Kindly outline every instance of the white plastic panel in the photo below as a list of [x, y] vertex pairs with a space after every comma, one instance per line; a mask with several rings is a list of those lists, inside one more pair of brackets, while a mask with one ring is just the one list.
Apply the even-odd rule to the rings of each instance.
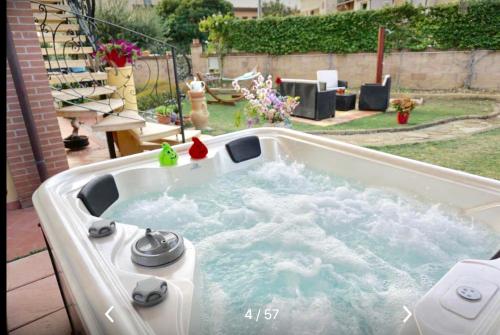
[[[419, 334], [432, 335], [457, 334], [474, 334], [489, 335], [498, 334], [498, 328], [496, 328], [500, 318], [500, 294], [497, 293], [500, 286], [500, 260], [490, 261], [475, 261], [471, 260], [459, 262], [417, 303], [414, 312], [414, 327], [407, 326], [402, 334], [414, 334], [417, 329]], [[471, 287], [481, 292], [481, 299], [477, 301], [468, 301], [460, 297], [456, 289], [461, 286]]]
[[471, 320], [476, 319], [481, 312], [495, 295], [499, 286], [486, 280], [468, 276], [458, 277], [456, 281], [440, 299], [441, 305], [446, 309], [464, 318]]

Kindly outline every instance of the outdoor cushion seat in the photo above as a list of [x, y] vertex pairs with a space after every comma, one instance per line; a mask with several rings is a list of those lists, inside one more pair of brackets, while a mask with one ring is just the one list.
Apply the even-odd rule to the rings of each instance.
[[385, 112], [389, 106], [390, 94], [391, 83], [391, 79], [390, 75], [386, 75], [382, 84], [363, 84], [361, 87], [360, 92], [358, 109], [361, 110], [377, 111], [381, 111]]
[[319, 82], [315, 80], [291, 79], [282, 79], [279, 89], [281, 95], [296, 96], [300, 96], [300, 103], [291, 115], [316, 120], [321, 120], [333, 117], [335, 116], [335, 104], [336, 90], [325, 90], [326, 86], [324, 82]]

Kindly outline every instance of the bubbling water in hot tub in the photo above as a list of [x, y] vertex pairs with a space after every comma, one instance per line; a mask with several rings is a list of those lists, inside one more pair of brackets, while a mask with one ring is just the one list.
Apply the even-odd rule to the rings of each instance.
[[489, 229], [451, 211], [392, 191], [364, 187], [354, 182], [314, 171], [300, 164], [280, 160], [265, 163], [247, 170], [235, 172], [219, 177], [206, 184], [154, 194], [144, 194], [113, 205], [103, 216], [145, 228], [173, 230], [194, 242], [199, 256], [200, 271], [203, 275], [201, 317], [203, 334], [392, 334], [398, 331], [406, 314], [402, 306], [411, 308], [422, 295], [459, 260], [470, 258], [488, 258], [500, 243], [500, 236]]

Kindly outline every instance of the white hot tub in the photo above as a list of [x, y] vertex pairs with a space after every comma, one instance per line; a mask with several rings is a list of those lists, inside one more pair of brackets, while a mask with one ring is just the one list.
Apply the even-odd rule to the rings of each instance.
[[[157, 160], [158, 150], [71, 169], [49, 179], [34, 194], [33, 201], [56, 261], [75, 328], [90, 334], [164, 334], [233, 333], [239, 329], [206, 330], [199, 318], [203, 297], [197, 288], [201, 280], [197, 244], [184, 235], [184, 251], [177, 255], [163, 266], [143, 266], [132, 261], [132, 246], [145, 236], [148, 222], [116, 222], [112, 230], [109, 222], [98, 217], [114, 203], [126, 203], [138, 195], [177, 189], [202, 187], [212, 180], [240, 171], [253, 171], [263, 165], [283, 158], [324, 174], [352, 180], [373, 190], [382, 189], [420, 199], [429, 204], [437, 204], [453, 210], [494, 234], [500, 234], [500, 182], [485, 178], [391, 155], [287, 129], [262, 128], [241, 131], [212, 138], [206, 141], [209, 152], [207, 158], [200, 160], [191, 160], [187, 152], [191, 144], [185, 144], [174, 147], [180, 156], [177, 165], [172, 167], [160, 167]], [[489, 260], [498, 249], [498, 245], [487, 258], [480, 260], [455, 259], [448, 272], [438, 281], [430, 284], [431, 289], [395, 312], [401, 323], [396, 332], [407, 334], [497, 334], [500, 327], [500, 259]], [[97, 215], [91, 215], [92, 209], [77, 196], [85, 187], [104, 177], [117, 187], [115, 197], [108, 194], [113, 187], [103, 184], [90, 196], [98, 204]], [[147, 279], [142, 292], [153, 300], [158, 299], [159, 303], [149, 307], [134, 302], [132, 296], [137, 283]], [[320, 260], [313, 267], [301, 272], [304, 278], [314, 277], [318, 273], [312, 268], [331, 268], [326, 259]], [[89, 228], [97, 222], [104, 224], [104, 233], [114, 232], [104, 237], [89, 237]], [[257, 333], [284, 334], [283, 326], [277, 320], [276, 326], [262, 326]], [[283, 304], [278, 318], [293, 323], [294, 316], [288, 315]], [[163, 298], [155, 285], [167, 282], [167, 295]], [[158, 244], [178, 241], [171, 235], [158, 240]], [[145, 244], [146, 248], [155, 243], [148, 234]], [[413, 312], [408, 319], [404, 307]], [[252, 329], [244, 327], [243, 333], [252, 333]], [[287, 278], [296, 278], [296, 274], [286, 274]], [[272, 276], [279, 277], [284, 273], [279, 271]], [[317, 312], [327, 314], [330, 310], [321, 310]], [[369, 314], [371, 306], [364, 306]], [[329, 328], [328, 323], [319, 334]], [[182, 235], [182, 231], [171, 229]], [[243, 312], [247, 306], [241, 306]]]

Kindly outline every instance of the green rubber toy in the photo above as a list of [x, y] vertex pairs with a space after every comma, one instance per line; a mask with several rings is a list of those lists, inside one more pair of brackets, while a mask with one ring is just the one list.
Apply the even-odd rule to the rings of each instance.
[[178, 156], [174, 149], [172, 149], [170, 145], [167, 143], [163, 143], [162, 146], [162, 150], [159, 155], [159, 161], [161, 166], [173, 166], [177, 164]]

